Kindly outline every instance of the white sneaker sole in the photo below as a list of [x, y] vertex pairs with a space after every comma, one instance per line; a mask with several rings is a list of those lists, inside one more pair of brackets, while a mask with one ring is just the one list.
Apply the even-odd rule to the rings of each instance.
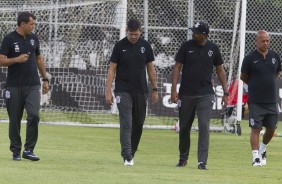
[[266, 165], [266, 158], [265, 160], [263, 159], [261, 160], [261, 164], [262, 166]]
[[124, 165], [127, 166], [133, 166], [134, 165], [134, 161], [132, 160], [129, 161], [125, 160]]

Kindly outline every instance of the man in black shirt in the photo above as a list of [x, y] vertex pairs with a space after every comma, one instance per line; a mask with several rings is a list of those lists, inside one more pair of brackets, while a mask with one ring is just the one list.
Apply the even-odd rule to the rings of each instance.
[[20, 155], [22, 147], [22, 143], [20, 133], [21, 124], [24, 108], [26, 109], [27, 115], [26, 140], [22, 157], [34, 161], [38, 161], [40, 158], [33, 153], [38, 137], [38, 130], [40, 103], [40, 80], [37, 69], [39, 69], [43, 82], [42, 89], [44, 95], [49, 91], [48, 80], [46, 74], [45, 63], [43, 58], [40, 54], [40, 50], [39, 41], [36, 35], [32, 32], [35, 26], [36, 17], [32, 14], [28, 12], [22, 12], [18, 15], [17, 22], [18, 28], [4, 37], [0, 51], [0, 66], [8, 66], [8, 74], [5, 86], [5, 95], [7, 110], [9, 117], [9, 127], [10, 149], [13, 154], [13, 160], [18, 161], [22, 159]]
[[[244, 58], [242, 65], [241, 72], [241, 80], [248, 84], [248, 92], [249, 96], [248, 100], [249, 112], [249, 125], [251, 128], [250, 140], [253, 158], [252, 163], [253, 166], [259, 166], [266, 165], [266, 145], [269, 143], [273, 136], [278, 124], [278, 95], [277, 91], [276, 80], [278, 75], [281, 71], [281, 61], [279, 55], [275, 52], [270, 49], [270, 37], [267, 31], [262, 30], [258, 32], [256, 38], [256, 49]], [[265, 133], [263, 136], [262, 142], [259, 146], [259, 140], [260, 132], [263, 125], [266, 129]]]
[[[225, 73], [222, 66], [223, 62], [218, 46], [208, 40], [209, 28], [207, 24], [203, 22], [197, 22], [191, 29], [193, 33], [192, 38], [194, 39], [184, 42], [181, 46], [175, 58], [176, 62], [172, 74], [172, 78], [171, 101], [178, 104], [179, 110], [179, 123], [180, 127], [179, 138], [179, 144], [180, 158], [177, 167], [184, 167], [187, 163], [190, 147], [190, 132], [192, 124], [193, 123], [196, 111], [198, 116], [199, 135], [198, 146], [198, 169], [207, 169], [206, 165], [208, 157], [209, 137], [209, 123], [211, 116], [213, 103], [215, 99], [212, 82], [211, 83], [212, 78], [213, 68], [215, 65], [216, 73], [224, 91], [223, 100], [223, 105], [226, 106], [228, 101], [228, 95], [229, 95], [226, 83]], [[178, 95], [176, 87], [179, 79], [181, 69], [182, 71], [182, 75], [180, 87]]]
[[141, 31], [141, 26], [139, 21], [135, 19], [130, 19], [127, 24], [127, 36], [115, 44], [110, 60], [111, 62], [108, 71], [106, 89], [106, 103], [111, 105], [113, 103], [112, 84], [115, 76], [115, 90], [114, 88], [115, 97], [119, 112], [120, 122], [120, 133], [121, 155], [124, 161], [124, 165], [129, 166], [134, 166], [133, 156], [137, 150], [142, 133], [146, 112], [148, 90], [146, 76], [146, 68], [152, 87], [152, 104], [156, 103], [158, 99], [158, 93], [156, 79], [156, 74], [153, 63], [154, 57], [152, 49], [149, 43], [140, 37]]

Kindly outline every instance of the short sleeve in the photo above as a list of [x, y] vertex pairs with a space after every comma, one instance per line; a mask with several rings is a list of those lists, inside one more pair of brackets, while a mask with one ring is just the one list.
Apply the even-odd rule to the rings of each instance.
[[241, 68], [241, 73], [248, 74], [249, 74], [249, 58], [247, 55], [243, 60]]
[[278, 73], [282, 71], [282, 70], [281, 66], [282, 68], [281, 63], [281, 59], [279, 55], [277, 54], [278, 63], [278, 67], [277, 68], [276, 73]]
[[0, 50], [0, 54], [7, 56], [8, 56], [10, 48], [10, 45], [11, 41], [9, 41], [9, 37], [6, 36], [6, 38], [5, 36], [2, 42]]
[[175, 57], [175, 61], [179, 62], [183, 64], [184, 64], [185, 60], [185, 55], [186, 45], [187, 44], [183, 43], [177, 53]]
[[223, 61], [220, 50], [218, 46], [216, 46], [216, 54], [213, 62], [214, 64], [214, 66], [222, 65], [223, 63]]
[[35, 50], [36, 57], [37, 56], [41, 54], [40, 51], [40, 43], [38, 37], [36, 37], [37, 42], [37, 46]]
[[119, 58], [119, 53], [118, 44], [117, 42], [114, 46], [110, 59], [111, 62], [116, 63], [118, 62]]
[[155, 59], [154, 55], [153, 50], [150, 44], [148, 44], [148, 52], [147, 59], [147, 63], [150, 62], [154, 61]]

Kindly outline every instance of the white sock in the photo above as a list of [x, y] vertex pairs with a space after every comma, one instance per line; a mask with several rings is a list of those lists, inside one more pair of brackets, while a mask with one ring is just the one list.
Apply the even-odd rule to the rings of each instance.
[[252, 150], [253, 160], [253, 161], [257, 158], [259, 158], [259, 150]]
[[267, 145], [263, 143], [261, 143], [259, 149], [260, 154], [264, 153], [266, 151], [266, 147]]

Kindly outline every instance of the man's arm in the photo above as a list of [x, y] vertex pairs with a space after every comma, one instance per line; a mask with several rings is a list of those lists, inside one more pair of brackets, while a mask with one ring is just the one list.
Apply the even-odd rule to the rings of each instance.
[[[37, 58], [36, 59], [37, 67], [41, 76], [41, 78], [46, 79], [47, 79], [46, 75], [46, 71], [45, 62], [43, 56], [39, 55], [35, 57]], [[42, 88], [43, 92], [42, 90], [42, 93], [45, 94], [48, 92], [49, 88], [49, 84], [48, 80], [46, 81], [47, 80], [43, 81]]]
[[[216, 72], [219, 80], [222, 86], [224, 93], [228, 92], [227, 84], [226, 81], [226, 77], [225, 72], [222, 66], [223, 65], [217, 65], [216, 68]], [[226, 107], [228, 103], [228, 97], [227, 95], [223, 95], [222, 100], [223, 106]]]
[[153, 88], [152, 93], [152, 104], [156, 103], [158, 100], [157, 82], [156, 79], [156, 72], [154, 67], [153, 62], [148, 62], [147, 65], [147, 70], [151, 84], [152, 90]]
[[182, 63], [178, 62], [176, 62], [172, 72], [172, 81], [171, 96], [171, 100], [173, 103], [177, 103], [178, 98], [177, 89], [176, 90], [177, 86], [177, 82], [179, 81], [180, 72], [182, 68]]
[[156, 76], [156, 72], [154, 66], [152, 62], [148, 62], [147, 66], [147, 70], [151, 84], [152, 89], [156, 89], [157, 87]]
[[46, 78], [46, 73], [45, 62], [43, 56], [39, 55], [37, 56], [36, 57], [37, 66], [41, 76], [41, 78]]
[[113, 101], [112, 88], [112, 84], [115, 77], [116, 73], [117, 64], [112, 62], [111, 62], [109, 66], [107, 77], [106, 84], [106, 102], [107, 104], [112, 105]]
[[0, 54], [0, 66], [8, 66], [12, 65], [16, 63], [23, 63], [27, 61], [29, 56], [28, 54], [21, 54], [20, 56], [13, 58], [7, 58], [7, 56]]

